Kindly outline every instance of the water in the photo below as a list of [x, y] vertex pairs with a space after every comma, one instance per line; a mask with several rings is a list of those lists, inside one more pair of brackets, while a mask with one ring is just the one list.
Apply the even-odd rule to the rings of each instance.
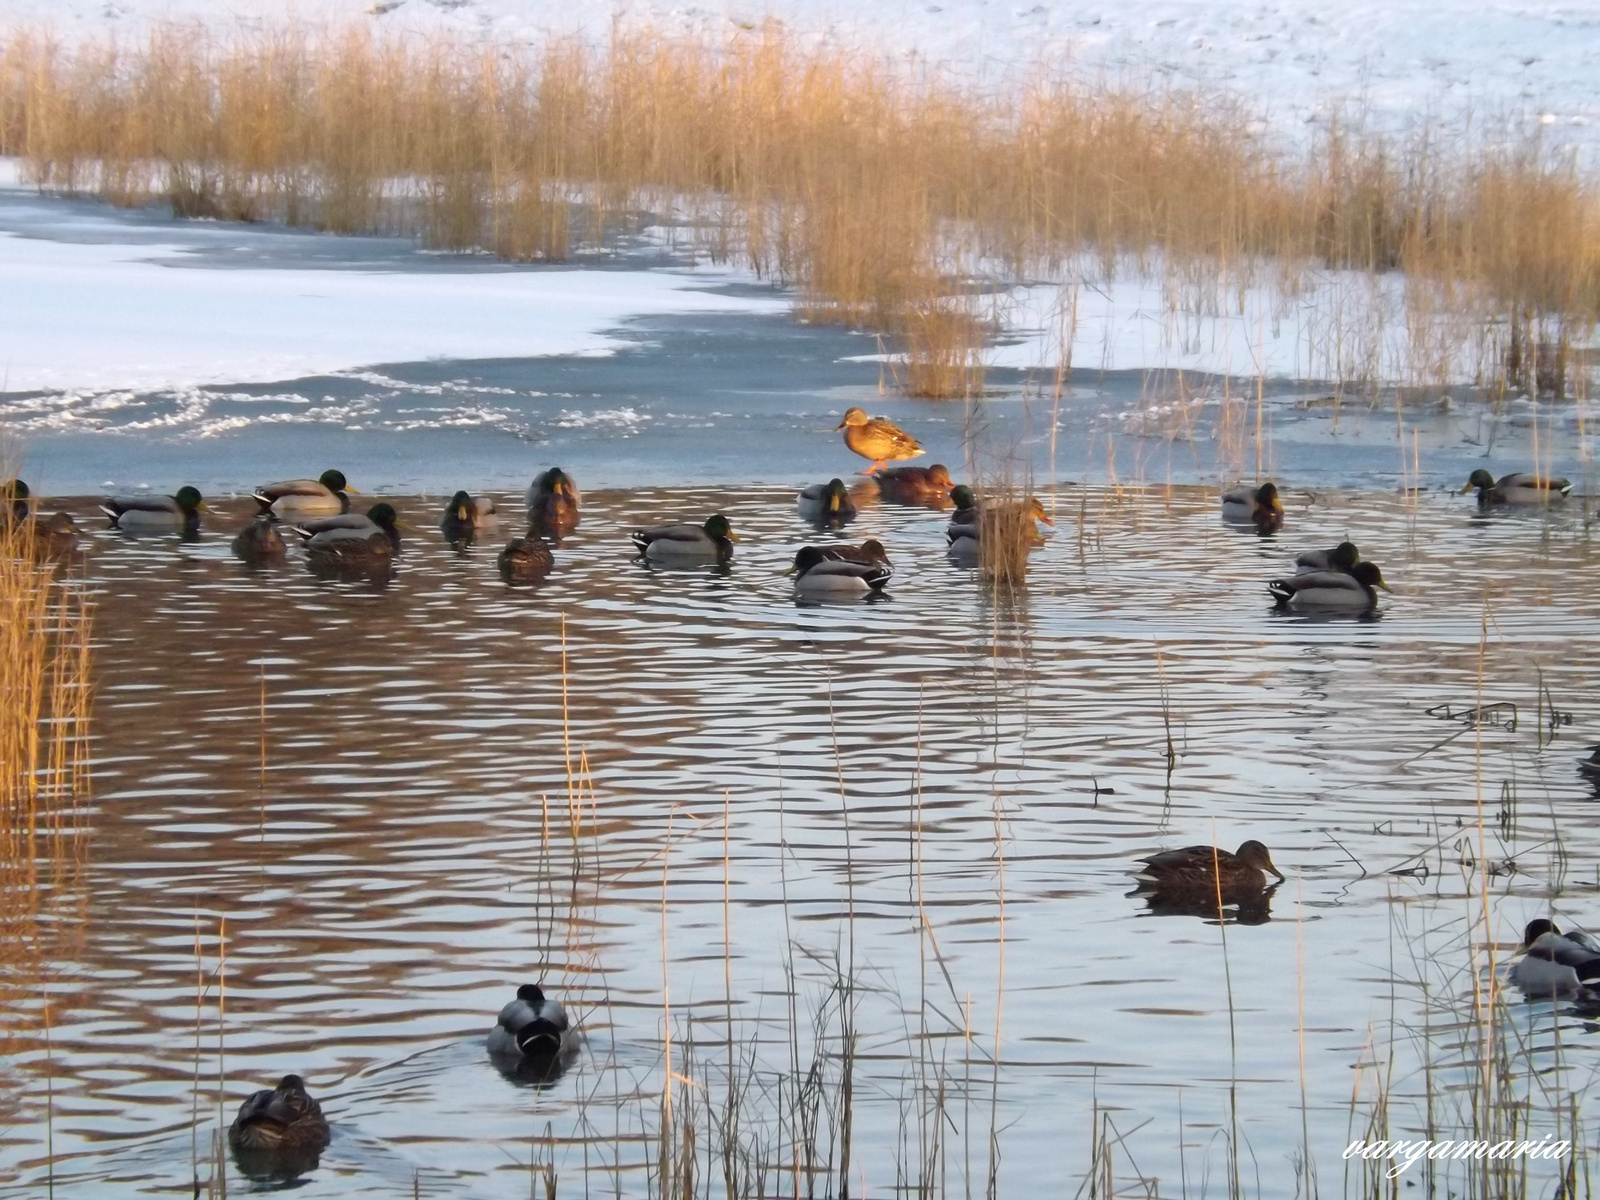
[[[1416, 1125], [1423, 1057], [1449, 1086], [1482, 957], [1479, 795], [1494, 935], [1502, 963], [1525, 921], [1546, 911], [1595, 919], [1594, 794], [1573, 764], [1600, 724], [1600, 555], [1580, 511], [1481, 518], [1466, 497], [1321, 490], [1269, 540], [1221, 525], [1210, 488], [1060, 491], [1054, 535], [1034, 553], [1025, 595], [999, 599], [943, 557], [943, 518], [919, 509], [869, 505], [846, 535], [883, 539], [897, 567], [885, 602], [797, 607], [781, 570], [810, 533], [783, 488], [586, 490], [583, 520], [541, 588], [506, 589], [493, 570], [503, 532], [460, 554], [437, 537], [435, 501], [397, 501], [413, 529], [389, 584], [319, 582], [298, 559], [252, 574], [227, 553], [246, 506], [224, 503], [197, 544], [95, 533], [82, 569], [97, 598], [94, 784], [75, 949], [11, 1002], [11, 1024], [31, 1031], [7, 1062], [12, 1119], [0, 1152], [5, 1194], [39, 1194], [50, 1136], [58, 1195], [185, 1193], [221, 1110], [291, 1069], [306, 1075], [336, 1134], [302, 1196], [526, 1196], [529, 1157], [555, 1161], [562, 1195], [645, 1194], [669, 1026], [674, 1068], [718, 1087], [728, 1030], [758, 1054], [749, 1128], [771, 1119], [773, 1079], [812, 1060], [812, 1022], [837, 971], [856, 978], [855, 1168], [869, 1196], [916, 1172], [918, 1132], [944, 1128], [944, 1179], [953, 1195], [984, 1188], [992, 1103], [1002, 1195], [1075, 1189], [1088, 1166], [1096, 1103], [1128, 1139], [1115, 1176], [1159, 1176], [1164, 1193], [1226, 1194], [1228, 1132], [1237, 1123], [1247, 1194], [1292, 1195], [1304, 1126], [1325, 1195], [1339, 1192], [1352, 1088], [1395, 1048], [1395, 1127]], [[1130, 892], [1135, 858], [1213, 837], [1225, 847], [1260, 837], [1289, 877], [1258, 925], [1152, 913]], [[1263, 585], [1301, 550], [1351, 535], [1397, 589], [1377, 620], [1316, 620], [1273, 613]], [[480, 1042], [517, 983], [540, 979], [580, 1017], [586, 1041], [570, 1072], [543, 1091], [501, 1077]], [[627, 528], [722, 510], [743, 538], [730, 570], [653, 571], [629, 560]], [[1591, 1028], [1547, 1005], [1514, 1005], [1514, 1022], [1547, 1067], [1555, 1030], [1586, 1078]], [[1516, 729], [1444, 719], [1480, 698], [1516, 704]], [[568, 826], [569, 761], [589, 768], [577, 841]], [[35, 1015], [44, 987], [55, 997], [48, 1066]], [[943, 1077], [943, 1124], [923, 1092]], [[214, 975], [225, 920], [224, 1010]], [[1550, 702], [1571, 724], [1542, 727]]]

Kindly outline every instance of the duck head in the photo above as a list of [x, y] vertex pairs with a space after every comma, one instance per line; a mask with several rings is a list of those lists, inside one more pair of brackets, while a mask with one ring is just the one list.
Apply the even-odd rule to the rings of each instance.
[[788, 574], [801, 576], [821, 562], [825, 561], [822, 551], [815, 546], [807, 546], [800, 549], [796, 554], [793, 565]]
[[825, 510], [830, 513], [838, 513], [848, 501], [848, 490], [841, 478], [832, 478], [825, 486], [824, 496]]
[[12, 511], [11, 515], [18, 520], [26, 518], [29, 512], [29, 503], [30, 491], [28, 485], [20, 479], [13, 479], [0, 486], [0, 502], [9, 500]]
[[175, 493], [173, 499], [184, 513], [186, 517], [192, 518], [205, 509], [201, 494], [194, 486], [184, 486]]
[[947, 468], [944, 464], [936, 463], [928, 466], [926, 477], [929, 486], [947, 490], [954, 486]]
[[447, 509], [447, 517], [458, 522], [465, 522], [471, 520], [473, 513], [473, 500], [469, 493], [464, 490], [459, 490], [452, 496]]
[[516, 994], [518, 999], [531, 1004], [542, 1004], [545, 1000], [545, 996], [538, 984], [524, 984], [519, 987]]
[[867, 424], [869, 419], [863, 409], [859, 407], [851, 407], [845, 413], [835, 432], [850, 426], [862, 426]]
[[703, 526], [704, 531], [714, 539], [724, 539], [734, 542], [741, 540], [733, 531], [727, 518], [721, 514], [715, 514], [706, 521]]
[[1379, 567], [1374, 563], [1363, 561], [1355, 564], [1349, 572], [1357, 581], [1370, 588], [1375, 588], [1392, 593], [1392, 589], [1383, 579]]
[[1286, 879], [1272, 862], [1269, 850], [1261, 841], [1251, 839], [1245, 842], [1238, 849], [1236, 857], [1250, 867], [1272, 874], [1281, 882]]
[[1520, 948], [1525, 949], [1531, 946], [1541, 937], [1547, 934], [1559, 936], [1560, 932], [1554, 922], [1544, 918], [1538, 918], [1529, 922], [1525, 929], [1524, 935]]
[[1025, 512], [1028, 517], [1053, 527], [1054, 523], [1052, 518], [1047, 514], [1041, 502], [1035, 497], [1029, 496], [1025, 505]]
[[966, 485], [957, 485], [950, 490], [949, 497], [959, 511], [969, 510], [975, 506], [975, 499], [971, 488]]
[[1474, 489], [1485, 490], [1492, 489], [1495, 485], [1494, 477], [1485, 469], [1479, 468], [1472, 472], [1467, 482], [1461, 490], [1462, 495]]
[[887, 565], [889, 561], [886, 550], [882, 543], [876, 539], [869, 539], [861, 545], [861, 551], [870, 561]]
[[1360, 560], [1359, 551], [1355, 544], [1349, 541], [1342, 541], [1334, 550], [1330, 556], [1330, 563], [1336, 570], [1350, 571]]
[[335, 494], [348, 491], [354, 493], [359, 494], [356, 489], [348, 485], [345, 475], [337, 469], [330, 469], [323, 472], [319, 477], [318, 482], [324, 487]]
[[388, 502], [380, 502], [370, 507], [366, 515], [369, 519], [387, 533], [393, 534], [399, 524], [398, 517], [395, 509]]

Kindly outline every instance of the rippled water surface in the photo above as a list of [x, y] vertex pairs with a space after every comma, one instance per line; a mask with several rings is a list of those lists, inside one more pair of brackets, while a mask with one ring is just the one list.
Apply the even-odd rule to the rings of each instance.
[[[12, 999], [11, 1118], [0, 1152], [8, 1190], [90, 1196], [187, 1192], [218, 1112], [291, 1069], [306, 1076], [336, 1132], [302, 1196], [528, 1196], [530, 1157], [554, 1161], [563, 1195], [645, 1195], [669, 1029], [673, 1070], [717, 1085], [732, 1035], [769, 1078], [811, 1062], [815, 1013], [837, 1076], [838, 1016], [827, 998], [837, 975], [855, 978], [854, 1194], [879, 1195], [919, 1173], [919, 1142], [944, 1131], [937, 1176], [953, 1194], [983, 1189], [994, 1129], [1002, 1194], [1069, 1193], [1087, 1171], [1098, 1106], [1128, 1138], [1115, 1175], [1160, 1176], [1162, 1194], [1226, 1194], [1227, 1144], [1236, 1129], [1247, 1194], [1293, 1195], [1296, 1157], [1309, 1144], [1326, 1195], [1339, 1191], [1351, 1096], [1399, 1044], [1393, 1092], [1415, 1098], [1428, 1057], [1447, 1075], [1485, 958], [1481, 868], [1501, 960], [1526, 920], [1547, 910], [1600, 921], [1595, 795], [1574, 766], [1583, 745], [1600, 739], [1600, 554], [1581, 512], [1481, 519], [1465, 497], [1323, 493], [1291, 510], [1288, 533], [1265, 540], [1221, 525], [1210, 490], [1064, 491], [1023, 595], [999, 598], [944, 557], [942, 518], [915, 508], [867, 507], [847, 536], [883, 539], [897, 566], [888, 600], [870, 605], [798, 608], [782, 569], [808, 532], [785, 490], [594, 492], [545, 585], [508, 590], [494, 572], [502, 532], [458, 553], [435, 532], [435, 501], [397, 501], [414, 527], [389, 584], [319, 582], [298, 559], [252, 574], [227, 551], [244, 510], [224, 506], [197, 544], [96, 533], [81, 568], [97, 596], [94, 785], [74, 954]], [[1263, 839], [1290, 878], [1249, 925], [1154, 913], [1130, 891], [1136, 857], [1209, 840]], [[542, 1091], [500, 1076], [482, 1053], [482, 1036], [516, 984], [538, 978], [567, 1001], [586, 1037], [571, 1071]], [[1395, 586], [1378, 619], [1319, 621], [1273, 613], [1263, 586], [1302, 550], [1352, 536]], [[729, 570], [653, 571], [629, 559], [628, 527], [724, 511], [744, 539]], [[1513, 1006], [1532, 1055], [1547, 1054], [1558, 1021], [1546, 1007]], [[1563, 1053], [1585, 1077], [1599, 1048], [1582, 1025], [1561, 1019]], [[1480, 702], [1515, 704], [1517, 719], [1475, 729], [1449, 717]], [[43, 990], [54, 997], [48, 1050], [36, 1014]], [[755, 1088], [751, 1124], [776, 1107]]]

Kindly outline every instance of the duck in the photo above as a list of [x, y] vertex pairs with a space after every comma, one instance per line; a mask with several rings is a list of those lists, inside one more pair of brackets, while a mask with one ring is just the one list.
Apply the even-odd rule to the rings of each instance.
[[458, 490], [451, 498], [442, 517], [440, 526], [446, 540], [450, 542], [470, 541], [478, 531], [494, 523], [496, 512], [494, 501], [488, 497], [475, 498], [464, 490]]
[[1355, 564], [1349, 571], [1313, 571], [1271, 581], [1267, 588], [1280, 607], [1294, 609], [1334, 609], [1367, 611], [1375, 607], [1377, 602], [1376, 589], [1392, 592], [1375, 563], [1364, 561]]
[[703, 525], [685, 524], [663, 525], [632, 531], [630, 537], [640, 556], [652, 563], [681, 563], [701, 561], [724, 563], [732, 558], [733, 544], [739, 540], [724, 514], [715, 514], [706, 520]]
[[391, 569], [395, 546], [382, 530], [363, 536], [355, 531], [319, 534], [306, 544], [306, 562], [312, 572], [324, 577], [361, 576], [386, 578]]
[[319, 1104], [307, 1093], [303, 1079], [294, 1073], [283, 1077], [275, 1088], [256, 1091], [243, 1102], [228, 1132], [229, 1144], [237, 1154], [301, 1156], [319, 1154], [330, 1142], [330, 1129]]
[[815, 522], [840, 523], [853, 519], [857, 515], [857, 510], [842, 479], [834, 478], [825, 483], [809, 485], [800, 492], [797, 498], [797, 511], [802, 518]]
[[269, 516], [263, 514], [258, 516], [234, 538], [231, 547], [235, 556], [248, 562], [256, 562], [283, 555], [286, 547], [277, 525]]
[[879, 539], [868, 539], [858, 546], [847, 544], [828, 545], [814, 548], [826, 559], [869, 565], [879, 564], [889, 566], [890, 562], [885, 548]]
[[851, 407], [845, 413], [836, 431], [843, 430], [845, 444], [849, 449], [862, 457], [872, 461], [872, 466], [862, 473], [869, 475], [884, 468], [888, 462], [910, 459], [922, 455], [925, 451], [916, 439], [885, 418], [869, 418], [861, 407]]
[[502, 578], [508, 585], [527, 585], [540, 582], [554, 566], [553, 554], [542, 536], [530, 530], [526, 535], [511, 539], [497, 557], [497, 567]]
[[965, 525], [977, 525], [980, 513], [975, 495], [968, 485], [957, 485], [950, 490], [948, 496], [954, 507], [949, 520], [950, 526]]
[[562, 1005], [557, 1001], [546, 996], [538, 984], [522, 984], [517, 990], [515, 997], [502, 1008], [495, 1026], [487, 1035], [486, 1045], [491, 1057], [555, 1057], [568, 1048], [576, 1033]]
[[1600, 744], [1591, 748], [1591, 753], [1589, 757], [1578, 760], [1579, 771], [1595, 782], [1600, 784]]
[[1600, 944], [1591, 935], [1578, 931], [1563, 933], [1551, 920], [1540, 918], [1528, 922], [1520, 948], [1525, 953], [1508, 972], [1508, 980], [1528, 996], [1547, 997], [1572, 994], [1600, 985]]
[[1163, 852], [1138, 860], [1142, 864], [1138, 874], [1148, 881], [1145, 886], [1169, 892], [1217, 892], [1218, 886], [1225, 896], [1231, 892], [1258, 892], [1266, 886], [1266, 874], [1270, 873], [1281, 883], [1285, 877], [1273, 864], [1269, 850], [1262, 842], [1252, 839], [1242, 843], [1237, 851], [1232, 853], [1207, 845], [1197, 845]]
[[950, 493], [954, 486], [946, 466], [936, 463], [925, 467], [904, 467], [886, 468], [878, 473], [875, 479], [881, 498], [885, 501], [904, 504], [942, 506], [948, 502]]
[[580, 495], [574, 480], [559, 467], [552, 467], [536, 477], [528, 489], [526, 495], [530, 528], [543, 533], [559, 537], [578, 525], [580, 517]]
[[79, 532], [77, 524], [68, 513], [58, 511], [47, 517], [36, 517], [34, 523], [34, 555], [42, 559], [58, 559], [70, 556], [77, 547]]
[[1348, 573], [1361, 559], [1357, 545], [1347, 540], [1330, 549], [1308, 551], [1301, 554], [1295, 559], [1296, 575], [1332, 571]]
[[1255, 488], [1241, 487], [1223, 493], [1221, 498], [1222, 514], [1225, 521], [1240, 524], [1253, 524], [1259, 533], [1266, 534], [1283, 528], [1284, 511], [1275, 483], [1268, 481]]
[[1486, 508], [1497, 505], [1548, 505], [1563, 502], [1571, 492], [1572, 484], [1568, 479], [1545, 477], [1530, 473], [1516, 473], [1505, 475], [1496, 480], [1487, 470], [1480, 468], [1473, 471], [1461, 490], [1462, 494], [1477, 488], [1479, 508]]
[[171, 496], [109, 497], [99, 507], [109, 518], [112, 527], [131, 532], [170, 532], [191, 533], [198, 529], [201, 513], [205, 507], [200, 492], [192, 486], [184, 486]]
[[398, 551], [400, 547], [399, 524], [396, 510], [388, 502], [380, 502], [373, 505], [366, 514], [346, 513], [317, 520], [305, 521], [294, 526], [295, 531], [303, 540], [308, 550], [327, 549], [341, 543], [360, 543], [379, 535], [387, 541], [390, 551]]
[[356, 489], [349, 486], [343, 473], [335, 469], [328, 469], [317, 479], [296, 479], [267, 484], [256, 489], [252, 496], [263, 510], [282, 520], [294, 522], [349, 512], [350, 502], [347, 493], [357, 493]]
[[19, 478], [13, 478], [0, 485], [0, 504], [9, 501], [2, 516], [7, 522], [20, 522], [28, 517], [30, 510], [30, 490], [28, 485]]
[[1052, 526], [1054, 522], [1038, 499], [1031, 495], [1022, 500], [979, 506], [973, 499], [970, 490], [963, 486], [952, 490], [952, 497], [965, 493], [956, 500], [957, 507], [947, 528], [947, 545], [950, 552], [958, 558], [976, 556], [981, 542], [981, 532], [986, 520], [994, 527], [1023, 526], [1031, 539], [1038, 540], [1036, 521]]
[[818, 547], [806, 546], [797, 552], [791, 572], [796, 576], [794, 587], [797, 595], [821, 598], [858, 597], [881, 593], [894, 570], [887, 562], [865, 563], [839, 558], [829, 558]]

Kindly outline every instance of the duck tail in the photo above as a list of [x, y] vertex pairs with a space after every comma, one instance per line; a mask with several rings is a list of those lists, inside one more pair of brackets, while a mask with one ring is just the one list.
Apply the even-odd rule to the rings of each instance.
[[1279, 605], [1284, 605], [1291, 599], [1294, 593], [1294, 588], [1285, 580], [1279, 579], [1271, 581], [1268, 585], [1268, 591]]
[[629, 534], [630, 540], [640, 555], [645, 554], [649, 545], [649, 541], [643, 530], [636, 530]]
[[259, 491], [252, 493], [252, 498], [260, 507], [263, 514], [271, 512], [273, 500]]
[[524, 1026], [515, 1033], [515, 1041], [524, 1054], [554, 1053], [562, 1047], [563, 1030], [555, 1023], [543, 1018], [538, 1018]]
[[98, 505], [99, 511], [105, 514], [114, 526], [119, 519], [122, 511], [112, 500]]

